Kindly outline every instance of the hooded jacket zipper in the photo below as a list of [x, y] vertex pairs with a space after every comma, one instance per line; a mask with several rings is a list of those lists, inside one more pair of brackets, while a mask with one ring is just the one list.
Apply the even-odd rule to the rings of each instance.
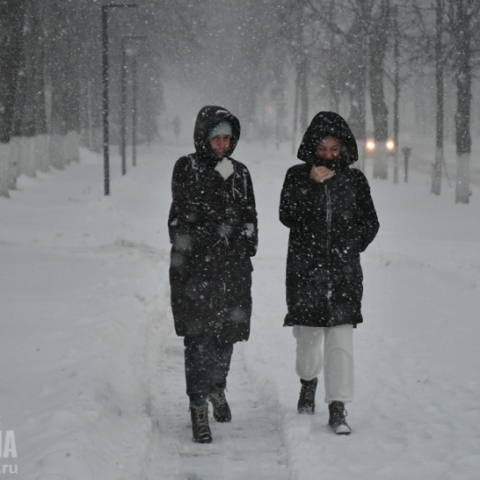
[[331, 245], [331, 231], [332, 211], [331, 198], [329, 190], [327, 185], [324, 185], [325, 196], [326, 200], [326, 220], [327, 226], [326, 253], [327, 263], [326, 267], [327, 275], [327, 304], [330, 313], [332, 311], [332, 307], [331, 303], [332, 297], [332, 284], [330, 268], [331, 258], [330, 259]]
[[[226, 220], [226, 215], [225, 215], [227, 207], [227, 179], [222, 179], [223, 181], [223, 219]], [[221, 242], [223, 243], [224, 255], [224, 259], [226, 262], [227, 256], [227, 251], [229, 244], [229, 240], [227, 234], [225, 237], [225, 242]], [[225, 279], [224, 277], [222, 284], [223, 282], [223, 308], [225, 311], [226, 299], [226, 284]]]

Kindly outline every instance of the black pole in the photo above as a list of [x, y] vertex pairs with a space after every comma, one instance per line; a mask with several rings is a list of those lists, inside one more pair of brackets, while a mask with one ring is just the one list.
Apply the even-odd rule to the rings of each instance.
[[[145, 40], [147, 36], [129, 36], [123, 38], [122, 51], [122, 100], [121, 111], [122, 115], [121, 122], [121, 128], [122, 144], [121, 148], [122, 158], [122, 173], [126, 174], [126, 129], [127, 121], [126, 117], [127, 95], [127, 82], [126, 78], [127, 72], [127, 64], [126, 43], [130, 40]], [[132, 111], [134, 112], [132, 122], [132, 153], [133, 157], [132, 162], [133, 166], [136, 166], [136, 111], [137, 67], [136, 60], [132, 59], [132, 98], [133, 96], [132, 102], [136, 102], [132, 106]]]
[[122, 38], [122, 56], [121, 79], [121, 148], [122, 170], [122, 175], [126, 175], [126, 100], [126, 57], [126, 44], [127, 38]]
[[404, 181], [407, 182], [408, 182], [408, 168], [409, 156], [411, 155], [412, 149], [409, 147], [404, 147], [403, 146], [402, 151], [404, 155]]
[[136, 166], [136, 141], [137, 119], [137, 62], [135, 56], [132, 60], [132, 162], [133, 166]]
[[399, 111], [400, 89], [400, 80], [399, 76], [400, 68], [400, 47], [399, 45], [400, 37], [398, 25], [398, 5], [393, 5], [393, 22], [394, 44], [394, 112], [393, 116], [394, 146], [394, 183], [398, 184], [399, 157], [398, 159], [399, 129]]
[[297, 70], [295, 78], [295, 83], [294, 90], [295, 88], [293, 119], [292, 143], [292, 150], [291, 152], [293, 156], [296, 152], [296, 138], [298, 123], [298, 117], [299, 95], [299, 76]]
[[110, 192], [109, 165], [109, 131], [108, 114], [109, 106], [108, 101], [109, 97], [108, 84], [108, 6], [102, 6], [102, 74], [103, 97], [102, 98], [103, 120], [103, 143], [104, 165], [104, 194], [108, 196]]
[[102, 5], [102, 75], [103, 95], [102, 99], [103, 119], [103, 142], [104, 164], [104, 191], [105, 195], [110, 195], [110, 178], [109, 155], [109, 82], [108, 59], [108, 8], [134, 8], [138, 5], [128, 4], [113, 4], [111, 5]]

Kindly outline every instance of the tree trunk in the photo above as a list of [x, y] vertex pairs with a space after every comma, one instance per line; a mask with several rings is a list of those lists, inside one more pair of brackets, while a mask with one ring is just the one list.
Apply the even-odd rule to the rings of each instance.
[[295, 77], [295, 83], [294, 90], [295, 88], [294, 97], [294, 103], [293, 118], [292, 141], [292, 155], [295, 155], [297, 150], [296, 140], [298, 127], [299, 93], [299, 80], [298, 73]]
[[[327, 79], [329, 90], [330, 110], [334, 112], [339, 112], [341, 95], [339, 72], [339, 61], [331, 61], [327, 63]], [[330, 52], [336, 52], [335, 39], [335, 33], [331, 28], [329, 39], [329, 48]], [[335, 5], [333, 0], [330, 0], [328, 8], [330, 18], [334, 18], [335, 10]]]
[[443, 53], [442, 35], [443, 29], [443, 0], [437, 0], [436, 9], [436, 33], [435, 54], [436, 70], [435, 74], [436, 82], [436, 142], [435, 159], [432, 170], [432, 177], [431, 194], [440, 195], [441, 191], [442, 167], [444, 161], [443, 156], [444, 116], [444, 102]]
[[62, 170], [71, 160], [78, 160], [78, 147], [72, 146], [72, 136], [67, 134], [74, 132], [78, 138], [79, 126], [79, 102], [78, 95], [79, 85], [78, 81], [79, 73], [77, 68], [79, 45], [79, 40], [75, 35], [74, 14], [73, 7], [62, 2], [50, 4], [50, 9], [48, 16], [50, 22], [49, 29], [48, 68], [51, 91], [50, 146], [50, 155], [52, 166]]
[[0, 37], [0, 86], [0, 126], [0, 195], [9, 197], [8, 189], [16, 186], [16, 167], [11, 161], [9, 144], [11, 137], [19, 68], [22, 61], [24, 20], [25, 16], [25, 3], [21, 0], [0, 2], [0, 29], [2, 33]]
[[394, 183], [398, 185], [399, 167], [399, 112], [400, 90], [400, 44], [399, 46], [400, 36], [398, 26], [398, 6], [394, 4], [393, 11], [393, 24], [394, 46], [394, 100], [393, 123], [394, 153]]
[[3, 86], [0, 90], [0, 103], [2, 107], [0, 110], [0, 142], [4, 143], [8, 143], [10, 139], [17, 85], [18, 74], [22, 59], [23, 43], [23, 34], [25, 15], [25, 2], [21, 0], [15, 1], [2, 2], [0, 5], [0, 30], [2, 34], [0, 37], [0, 84]]
[[82, 145], [92, 151], [97, 153], [101, 153], [103, 149], [103, 127], [102, 104], [102, 72], [98, 62], [92, 62], [92, 52], [101, 52], [100, 22], [98, 9], [88, 6], [79, 7], [81, 15], [77, 28], [81, 37], [78, 41], [81, 47], [78, 51], [78, 57], [81, 68], [79, 72], [79, 90], [82, 101], [81, 107], [79, 111], [82, 139]]
[[472, 74], [470, 62], [471, 62], [471, 41], [472, 33], [470, 20], [464, 0], [459, 0], [456, 5], [457, 7], [457, 24], [456, 28], [457, 42], [457, 48], [456, 69], [455, 73], [457, 88], [457, 111], [455, 116], [456, 136], [457, 169], [456, 190], [456, 203], [469, 203], [470, 192], [469, 175], [471, 146], [470, 125], [471, 94]]
[[9, 197], [9, 185], [8, 181], [10, 177], [9, 173], [10, 163], [9, 165], [10, 153], [10, 144], [0, 142], [0, 196]]
[[18, 137], [17, 143], [19, 147], [17, 160], [18, 174], [23, 174], [32, 177], [36, 176], [36, 171], [39, 167], [42, 152], [37, 151], [35, 137], [45, 135], [47, 131], [46, 124], [45, 96], [44, 91], [44, 66], [43, 19], [44, 6], [34, 0], [26, 0], [25, 20], [23, 32], [23, 49], [20, 69], [22, 73], [18, 76], [18, 81], [12, 127], [12, 137]]
[[369, 35], [371, 14], [370, 6], [361, 0], [356, 2], [356, 18], [354, 23], [347, 36], [347, 40], [349, 47], [347, 53], [349, 55], [348, 64], [356, 66], [351, 71], [349, 83], [350, 111], [348, 122], [356, 139], [362, 141], [363, 147], [361, 155], [360, 167], [364, 172], [366, 152], [365, 146], [366, 132], [366, 103], [365, 99], [366, 95], [368, 51], [368, 46], [367, 39]]
[[388, 176], [388, 165], [385, 144], [388, 138], [388, 109], [386, 105], [383, 82], [384, 73], [383, 70], [384, 59], [386, 54], [388, 35], [390, 14], [390, 9], [389, 0], [382, 0], [380, 8], [379, 18], [373, 24], [373, 33], [370, 37], [369, 48], [370, 69], [369, 73], [370, 83], [370, 94], [372, 113], [374, 128], [374, 138], [377, 144], [374, 161], [374, 169], [373, 174], [374, 178], [386, 179]]
[[308, 126], [309, 113], [308, 110], [309, 98], [307, 80], [307, 76], [308, 64], [306, 55], [303, 51], [300, 55], [299, 63], [298, 61], [297, 66], [297, 73], [299, 80], [300, 111], [300, 129], [303, 134], [306, 130]]

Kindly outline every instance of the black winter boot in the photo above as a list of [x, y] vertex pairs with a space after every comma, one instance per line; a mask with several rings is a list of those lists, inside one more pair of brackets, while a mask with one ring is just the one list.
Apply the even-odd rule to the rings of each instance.
[[308, 414], [312, 415], [315, 411], [315, 395], [318, 381], [317, 378], [312, 379], [314, 380], [308, 381], [302, 379], [300, 380], [302, 385], [298, 402], [297, 407], [298, 413], [303, 414]]
[[329, 404], [329, 414], [330, 412], [329, 425], [335, 434], [342, 435], [347, 435], [351, 433], [351, 429], [347, 423], [345, 419], [347, 415], [345, 408], [343, 403], [339, 401], [334, 401]]
[[190, 405], [191, 418], [192, 424], [193, 441], [199, 443], [212, 443], [212, 437], [208, 421], [208, 404], [205, 402], [204, 404], [196, 405]]
[[226, 384], [215, 384], [211, 386], [209, 399], [212, 404], [213, 408], [213, 413], [214, 419], [218, 422], [230, 422], [232, 418], [230, 408], [225, 396], [225, 392]]

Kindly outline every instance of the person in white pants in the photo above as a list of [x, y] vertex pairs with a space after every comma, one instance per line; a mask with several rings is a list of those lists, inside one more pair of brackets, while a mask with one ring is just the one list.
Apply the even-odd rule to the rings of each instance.
[[296, 339], [296, 372], [301, 379], [311, 381], [318, 377], [323, 368], [325, 388], [325, 401], [328, 405], [335, 401], [339, 401], [345, 404], [353, 402], [354, 394], [354, 368], [353, 345], [353, 325], [342, 325], [334, 327], [311, 327], [295, 325], [293, 329], [293, 334]]
[[287, 262], [286, 288], [288, 312], [283, 325], [292, 327], [297, 344], [296, 371], [300, 378], [301, 388], [297, 409], [300, 414], [315, 414], [315, 396], [319, 375], [323, 368], [325, 385], [325, 398], [330, 414], [328, 423], [336, 434], [350, 434], [351, 430], [345, 419], [346, 415], [345, 404], [354, 401], [354, 383], [353, 330], [362, 321], [361, 304], [363, 289], [363, 277], [359, 256], [373, 240], [380, 228], [367, 180], [362, 172], [350, 167], [358, 158], [357, 144], [348, 124], [341, 116], [333, 112], [320, 112], [314, 118], [304, 134], [297, 156], [303, 163], [292, 167], [287, 171], [281, 195], [280, 208], [280, 221], [290, 229]]

